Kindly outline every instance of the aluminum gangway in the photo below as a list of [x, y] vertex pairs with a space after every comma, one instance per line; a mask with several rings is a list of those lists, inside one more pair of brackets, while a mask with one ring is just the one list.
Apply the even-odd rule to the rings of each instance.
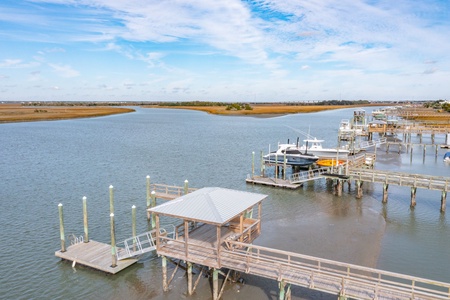
[[[156, 250], [156, 229], [152, 230], [144, 233], [127, 239], [121, 242], [116, 244], [117, 251], [116, 254], [118, 260], [121, 260], [141, 255], [148, 252]], [[164, 228], [160, 227], [160, 236], [167, 236], [173, 238], [175, 233], [175, 228], [172, 224]], [[170, 229], [170, 231], [167, 230]]]
[[323, 178], [323, 174], [330, 173], [331, 167], [322, 167], [324, 168], [312, 169], [307, 171], [303, 171], [290, 175], [290, 176], [289, 180], [291, 184], [298, 184], [313, 180], [317, 180], [318, 179]]
[[375, 140], [363, 141], [360, 143], [359, 148], [362, 149], [366, 149], [374, 146], [378, 146], [387, 142], [387, 138], [382, 138]]

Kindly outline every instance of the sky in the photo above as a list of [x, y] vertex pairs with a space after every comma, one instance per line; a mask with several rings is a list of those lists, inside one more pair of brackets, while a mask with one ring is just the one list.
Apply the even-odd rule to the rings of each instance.
[[0, 5], [0, 101], [214, 101], [237, 102], [283, 102], [329, 100], [368, 100], [375, 101], [450, 99], [450, 0], [259, 0], [255, 1], [217, 0], [1, 0]]

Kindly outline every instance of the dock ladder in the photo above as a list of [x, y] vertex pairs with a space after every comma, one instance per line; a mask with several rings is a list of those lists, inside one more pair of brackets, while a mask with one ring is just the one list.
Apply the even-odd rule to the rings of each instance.
[[291, 184], [297, 184], [302, 183], [307, 181], [319, 179], [323, 177], [322, 175], [326, 173], [329, 173], [331, 168], [327, 167], [323, 167], [323, 168], [314, 169], [306, 171], [295, 173], [291, 175], [289, 180]]
[[[156, 229], [152, 230], [144, 233], [127, 239], [121, 242], [116, 244], [117, 249], [117, 253], [116, 255], [118, 260], [121, 260], [133, 257], [152, 251], [156, 250]], [[160, 228], [160, 235], [168, 236], [174, 238], [175, 228], [172, 224], [169, 231], [164, 228]]]

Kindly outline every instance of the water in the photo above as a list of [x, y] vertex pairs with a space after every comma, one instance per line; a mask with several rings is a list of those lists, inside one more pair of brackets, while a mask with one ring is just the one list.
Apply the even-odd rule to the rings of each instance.
[[[183, 272], [178, 271], [169, 293], [162, 293], [161, 261], [154, 254], [146, 255], [135, 265], [113, 276], [78, 266], [74, 269], [54, 256], [60, 245], [59, 239], [58, 202], [64, 205], [66, 234], [83, 235], [82, 197], [86, 196], [88, 200], [90, 238], [98, 241], [109, 242], [109, 186], [114, 185], [117, 241], [131, 237], [131, 205], [137, 205], [138, 232], [147, 231], [145, 177], [150, 174], [152, 182], [182, 186], [187, 178], [191, 187], [217, 186], [268, 194], [268, 199], [263, 202], [262, 235], [254, 242], [260, 245], [384, 269], [446, 282], [450, 282], [450, 223], [446, 215], [440, 213], [440, 191], [417, 190], [417, 207], [409, 209], [410, 192], [408, 187], [390, 186], [388, 205], [381, 205], [382, 185], [363, 183], [364, 197], [358, 201], [353, 187], [339, 198], [331, 193], [332, 188], [323, 181], [308, 184], [297, 190], [281, 190], [268, 187], [247, 185], [244, 180], [251, 171], [252, 151], [255, 151], [257, 171], [260, 151], [275, 150], [277, 142], [295, 141], [299, 135], [294, 129], [306, 131], [326, 141], [325, 146], [335, 146], [337, 130], [341, 119], [352, 117], [352, 109], [269, 118], [216, 116], [194, 111], [154, 109], [137, 109], [136, 113], [88, 119], [8, 124], [0, 124], [0, 197], [2, 205], [0, 212], [0, 290], [3, 299], [70, 299], [74, 298], [99, 299], [175, 299], [186, 297], [186, 282]], [[423, 174], [449, 176], [450, 165], [442, 163], [443, 150], [439, 150], [438, 159], [428, 148], [424, 162], [421, 149], [415, 147], [411, 164], [409, 153], [398, 154], [395, 150], [388, 154], [381, 147], [378, 151], [377, 168]], [[223, 299], [277, 299], [278, 288], [275, 281], [244, 275], [246, 283], [230, 285], [225, 290]], [[335, 299], [335, 295], [328, 295], [295, 287], [292, 299]], [[203, 277], [192, 299], [209, 299], [211, 295], [208, 280]], [[436, 143], [443, 143], [444, 136], [436, 136]]]

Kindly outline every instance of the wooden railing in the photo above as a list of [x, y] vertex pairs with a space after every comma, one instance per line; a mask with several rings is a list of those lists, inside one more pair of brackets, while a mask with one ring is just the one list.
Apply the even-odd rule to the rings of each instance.
[[228, 241], [231, 250], [221, 250], [221, 265], [228, 268], [296, 285], [358, 299], [450, 299], [450, 284], [386, 271], [333, 261], [300, 254], [232, 241]]
[[377, 182], [402, 186], [406, 186], [429, 189], [433, 190], [448, 191], [450, 186], [450, 177], [435, 176], [418, 174], [401, 173], [397, 172], [385, 171], [372, 170], [364, 169], [349, 169], [349, 175], [355, 180], [374, 182]]
[[[177, 186], [173, 186], [162, 184], [151, 184], [150, 186], [150, 190], [155, 192], [158, 196], [164, 195], [171, 196], [171, 198], [174, 198], [179, 197], [185, 194], [185, 188], [183, 187]], [[188, 193], [190, 193], [196, 190], [198, 190], [194, 188], [188, 188]]]

